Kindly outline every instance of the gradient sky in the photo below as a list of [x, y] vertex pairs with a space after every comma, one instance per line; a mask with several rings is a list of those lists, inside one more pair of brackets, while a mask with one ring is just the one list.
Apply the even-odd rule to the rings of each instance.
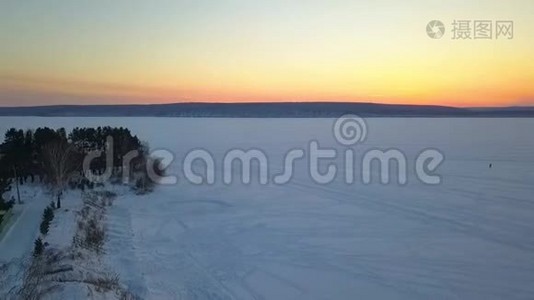
[[[57, 0], [0, 0], [0, 106], [15, 106], [59, 104], [118, 103], [285, 101], [343, 101], [480, 106], [534, 105], [534, 0], [434, 1], [278, 0], [211, 0], [136, 1], [130, 0], [97, 1]], [[514, 39], [470, 40], [452, 40], [452, 21], [461, 20], [514, 20]], [[431, 39], [426, 35], [425, 26], [432, 19], [442, 20], [446, 27], [446, 35], [441, 39]]]

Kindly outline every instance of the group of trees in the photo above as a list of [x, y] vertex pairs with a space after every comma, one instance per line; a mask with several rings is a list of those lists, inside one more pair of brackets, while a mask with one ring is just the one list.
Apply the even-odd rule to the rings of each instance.
[[[4, 141], [0, 146], [0, 198], [13, 182], [22, 185], [28, 182], [38, 181], [49, 186], [57, 196], [59, 202], [61, 193], [68, 185], [77, 186], [87, 183], [82, 168], [84, 158], [89, 152], [98, 151], [102, 154], [92, 160], [89, 167], [90, 171], [96, 174], [101, 174], [111, 167], [112, 175], [122, 175], [123, 169], [123, 157], [132, 150], [136, 150], [138, 154], [131, 162], [136, 165], [142, 165], [147, 156], [147, 148], [142, 145], [141, 141], [126, 128], [107, 127], [87, 128], [74, 128], [68, 135], [64, 127], [56, 130], [47, 127], [24, 131], [20, 129], [11, 128], [6, 132]], [[114, 155], [110, 166], [106, 164], [106, 155], [109, 151]]]
[[43, 181], [45, 172], [44, 166], [47, 147], [54, 144], [66, 143], [67, 137], [64, 128], [56, 130], [48, 128], [39, 128], [35, 131], [29, 130], [24, 131], [20, 129], [11, 128], [5, 134], [4, 142], [0, 146], [1, 157], [0, 162], [0, 177], [5, 178], [10, 178], [14, 180], [18, 180], [21, 185], [29, 180], [33, 181], [38, 177]]
[[109, 150], [113, 153], [112, 162], [111, 166], [106, 165], [106, 155], [99, 156], [91, 162], [91, 170], [100, 174], [106, 171], [106, 167], [113, 167], [113, 175], [122, 172], [123, 160], [128, 153], [133, 150], [137, 150], [140, 155], [134, 161], [135, 164], [139, 164], [141, 159], [147, 155], [147, 149], [136, 136], [132, 136], [131, 132], [127, 128], [119, 127], [99, 127], [97, 128], [74, 128], [69, 135], [69, 139], [74, 147], [84, 155], [92, 151], [100, 151], [104, 154]]

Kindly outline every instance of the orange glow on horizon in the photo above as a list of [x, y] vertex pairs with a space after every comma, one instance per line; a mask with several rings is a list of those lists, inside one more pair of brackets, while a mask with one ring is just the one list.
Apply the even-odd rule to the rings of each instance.
[[[236, 3], [213, 3], [209, 11], [201, 2], [173, 1], [155, 6], [143, 1], [134, 1], [126, 6], [119, 1], [103, 5], [91, 2], [75, 5], [67, 1], [59, 1], [57, 6], [5, 1], [0, 5], [0, 106], [17, 106], [67, 104], [157, 103], [192, 102], [371, 102], [375, 103], [440, 105], [460, 107], [534, 105], [534, 36], [531, 32], [534, 22], [530, 12], [534, 9], [534, 1], [518, 0], [505, 4], [497, 0], [489, 0], [481, 7], [458, 0], [449, 2], [416, 0], [411, 3], [403, 3], [391, 0], [318, 2], [299, 0], [292, 1], [273, 0]], [[514, 39], [468, 40], [451, 40], [450, 23], [457, 18], [498, 20], [509, 19], [515, 22]], [[438, 17], [446, 23], [447, 36], [438, 40], [427, 37], [425, 28], [428, 21]]]
[[[534, 93], [529, 93], [531, 88], [516, 83], [510, 83], [508, 91], [501, 88], [473, 89], [467, 89], [454, 91], [428, 90], [421, 89], [413, 91], [408, 89], [396, 91], [392, 94], [386, 94], [387, 88], [381, 92], [363, 94], [349, 93], [323, 92], [319, 89], [300, 89], [274, 90], [257, 88], [236, 90], [223, 87], [203, 90], [200, 85], [198, 89], [191, 88], [144, 86], [121, 84], [79, 82], [60, 80], [30, 78], [22, 77], [5, 78], [0, 77], [0, 89], [17, 92], [23, 92], [29, 95], [39, 95], [53, 99], [73, 98], [90, 100], [90, 104], [108, 104], [112, 103], [123, 104], [147, 104], [193, 102], [298, 102], [358, 102], [392, 104], [433, 105], [460, 107], [496, 106], [511, 106], [532, 105], [531, 99], [534, 99]], [[61, 104], [51, 101], [50, 104]]]

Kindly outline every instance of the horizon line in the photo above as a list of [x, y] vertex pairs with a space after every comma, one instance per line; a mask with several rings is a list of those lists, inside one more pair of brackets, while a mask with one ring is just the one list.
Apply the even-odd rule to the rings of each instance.
[[402, 106], [425, 107], [441, 107], [461, 109], [481, 109], [504, 108], [534, 108], [534, 105], [520, 105], [498, 106], [456, 106], [436, 104], [423, 104], [401, 103], [371, 102], [339, 101], [322, 100], [318, 101], [292, 101], [288, 100], [288, 101], [238, 101], [233, 102], [229, 101], [220, 102], [214, 101], [198, 101], [176, 102], [141, 103], [102, 103], [80, 104], [72, 104], [68, 103], [62, 104], [27, 105], [5, 106], [0, 104], [0, 108], [30, 108], [53, 107], [61, 107], [104, 106], [141, 106], [174, 105], [203, 104], [229, 105], [258, 104], [351, 104], [391, 106]]

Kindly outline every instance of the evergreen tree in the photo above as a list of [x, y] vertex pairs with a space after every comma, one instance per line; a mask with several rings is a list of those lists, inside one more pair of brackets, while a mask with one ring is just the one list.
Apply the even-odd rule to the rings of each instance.
[[35, 258], [36, 257], [41, 256], [44, 251], [44, 245], [41, 239], [42, 238], [37, 238], [34, 243], [34, 250], [33, 254]]

